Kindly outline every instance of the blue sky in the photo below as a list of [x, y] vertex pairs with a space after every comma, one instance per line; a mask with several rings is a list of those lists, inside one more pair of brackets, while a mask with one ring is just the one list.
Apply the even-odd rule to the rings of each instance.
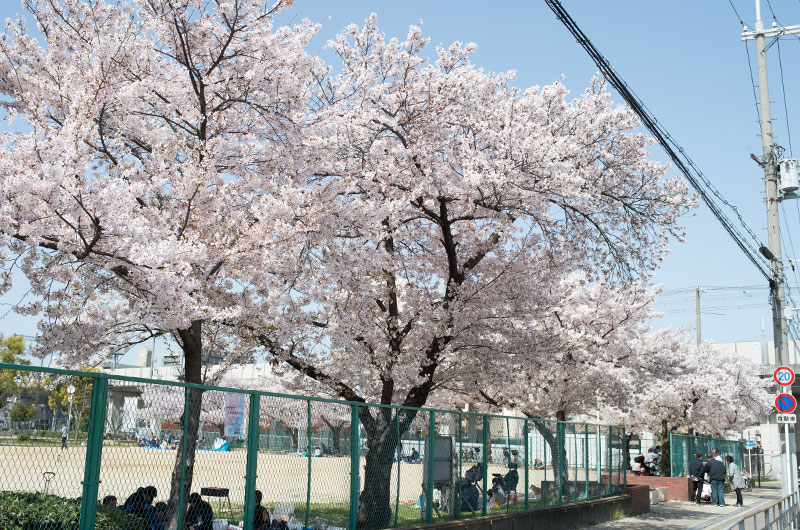
[[[766, 242], [763, 174], [748, 154], [761, 152], [757, 114], [745, 47], [740, 38], [741, 27], [728, 0], [654, 2], [626, 0], [562, 0], [565, 8], [631, 87], [728, 200], [737, 206], [749, 226]], [[311, 52], [320, 50], [325, 41], [349, 23], [360, 23], [372, 12], [377, 12], [380, 28], [388, 35], [404, 39], [409, 25], [420, 22], [432, 45], [460, 40], [479, 44], [473, 62], [490, 71], [517, 70], [517, 87], [548, 84], [561, 77], [574, 94], [581, 93], [597, 70], [594, 64], [542, 1], [484, 2], [461, 0], [348, 1], [298, 0], [290, 11], [281, 15], [280, 24], [308, 18], [323, 25], [319, 36], [311, 45]], [[762, 318], [767, 322], [767, 336], [771, 336], [770, 317], [765, 280], [743, 255], [704, 206], [685, 219], [687, 242], [670, 244], [672, 252], [655, 278], [667, 292], [658, 306], [667, 313], [654, 326], [694, 326], [694, 285], [703, 286], [703, 337], [721, 342], [760, 339]], [[788, 150], [796, 146], [800, 158], [800, 101], [787, 95], [788, 121], [795, 145], [790, 146], [779, 65], [778, 46], [771, 47], [768, 54], [772, 108], [776, 141]], [[800, 209], [796, 201], [786, 201], [781, 214], [785, 259], [800, 259]], [[800, 38], [784, 38], [780, 44], [786, 93], [796, 95], [800, 76]], [[6, 313], [8, 305], [0, 305], [0, 333], [35, 335], [35, 320]], [[784, 25], [800, 24], [800, 1], [770, 0], [778, 19]], [[752, 28], [755, 18], [754, 0], [731, 0], [743, 18]], [[5, 18], [20, 12], [15, 1], [0, 2], [0, 17]], [[765, 0], [761, 14], [768, 26], [773, 18]], [[787, 268], [789, 283], [800, 284], [800, 267], [796, 275]], [[0, 303], [11, 303], [18, 290], [0, 299]], [[665, 160], [665, 155], [655, 146], [652, 157]], [[793, 291], [800, 304], [800, 285]], [[752, 41], [749, 56], [756, 60]], [[714, 289], [741, 286], [747, 289]]]

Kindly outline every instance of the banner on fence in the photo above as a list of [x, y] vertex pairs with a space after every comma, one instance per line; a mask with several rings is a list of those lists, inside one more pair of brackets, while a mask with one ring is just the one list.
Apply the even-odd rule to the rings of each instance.
[[240, 393], [230, 393], [226, 393], [225, 404], [225, 429], [224, 433], [226, 437], [239, 437], [244, 436], [245, 402], [246, 394]]

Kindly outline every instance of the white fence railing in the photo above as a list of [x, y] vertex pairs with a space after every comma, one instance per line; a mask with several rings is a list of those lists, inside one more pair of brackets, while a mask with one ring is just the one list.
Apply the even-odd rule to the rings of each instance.
[[800, 528], [800, 494], [796, 492], [779, 498], [765, 506], [757, 506], [741, 513], [738, 521], [719, 527], [725, 530], [742, 530], [746, 529], [761, 530], [788, 530]]

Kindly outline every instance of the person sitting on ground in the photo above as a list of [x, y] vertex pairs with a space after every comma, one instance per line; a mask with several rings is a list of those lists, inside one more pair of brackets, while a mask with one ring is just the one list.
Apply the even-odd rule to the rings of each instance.
[[135, 492], [128, 497], [124, 503], [121, 508], [125, 513], [129, 513], [138, 514], [139, 511], [141, 511], [141, 506], [143, 503], [144, 487], [139, 487]]
[[271, 518], [269, 512], [265, 507], [261, 506], [261, 502], [263, 497], [261, 490], [256, 490], [255, 495], [255, 503], [254, 530], [267, 530], [270, 526]]
[[155, 517], [155, 509], [153, 505], [153, 502], [157, 494], [157, 489], [153, 486], [148, 486], [144, 488], [143, 503], [141, 506], [141, 512], [140, 516], [144, 519], [148, 530], [164, 530], [164, 528], [160, 521]]
[[190, 528], [198, 530], [213, 530], [213, 510], [210, 504], [202, 500], [201, 495], [195, 492], [189, 496], [189, 507], [186, 513], [185, 519], [186, 525]]
[[419, 462], [420, 458], [420, 455], [416, 448], [414, 448], [409, 458], [409, 459], [411, 463], [415, 463]]
[[533, 465], [534, 469], [540, 470], [545, 468], [545, 467], [541, 459], [537, 458], [536, 458]]
[[102, 506], [112, 510], [117, 508], [117, 500], [116, 496], [112, 495], [107, 495], [109, 496], [104, 497], [102, 501]]
[[159, 502], [154, 505], [154, 516], [162, 526], [166, 523], [166, 518], [168, 507], [167, 503], [163, 502]]

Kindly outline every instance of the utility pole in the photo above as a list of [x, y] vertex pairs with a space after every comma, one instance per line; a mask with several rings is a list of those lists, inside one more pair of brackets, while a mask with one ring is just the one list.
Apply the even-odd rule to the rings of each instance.
[[[787, 325], [784, 313], [785, 298], [778, 207], [779, 197], [778, 192], [777, 155], [773, 140], [768, 82], [765, 39], [770, 38], [776, 40], [782, 36], [800, 33], [800, 26], [778, 27], [777, 21], [773, 21], [770, 29], [766, 31], [761, 17], [760, 0], [755, 0], [756, 14], [755, 30], [751, 31], [745, 26], [742, 33], [742, 40], [755, 40], [758, 74], [760, 119], [763, 153], [761, 164], [764, 170], [768, 229], [768, 249], [762, 246], [759, 250], [770, 262], [771, 279], [770, 284], [770, 295], [772, 308], [775, 363], [782, 366], [789, 362]], [[796, 457], [790, 443], [788, 424], [784, 424], [784, 442], [786, 461], [783, 477], [785, 485], [784, 493], [789, 494], [797, 490], [797, 476]], [[800, 432], [795, 431], [796, 437], [800, 436]], [[791, 387], [786, 390], [791, 394]]]
[[788, 364], [788, 337], [783, 308], [785, 303], [785, 299], [778, 205], [779, 200], [778, 191], [777, 157], [773, 139], [767, 71], [765, 38], [778, 38], [784, 35], [800, 33], [800, 26], [778, 27], [775, 21], [771, 28], [766, 30], [760, 14], [760, 0], [756, 0], [756, 17], [755, 30], [750, 32], [745, 25], [742, 35], [742, 40], [755, 40], [758, 72], [759, 100], [763, 154], [761, 162], [764, 169], [768, 230], [768, 248], [760, 248], [761, 252], [770, 260], [771, 279], [770, 284], [770, 292], [773, 320], [773, 334], [775, 357], [775, 364], [780, 365]]
[[701, 324], [700, 301], [700, 287], [696, 285], [696, 336], [697, 346], [699, 347], [702, 341], [701, 336]]

